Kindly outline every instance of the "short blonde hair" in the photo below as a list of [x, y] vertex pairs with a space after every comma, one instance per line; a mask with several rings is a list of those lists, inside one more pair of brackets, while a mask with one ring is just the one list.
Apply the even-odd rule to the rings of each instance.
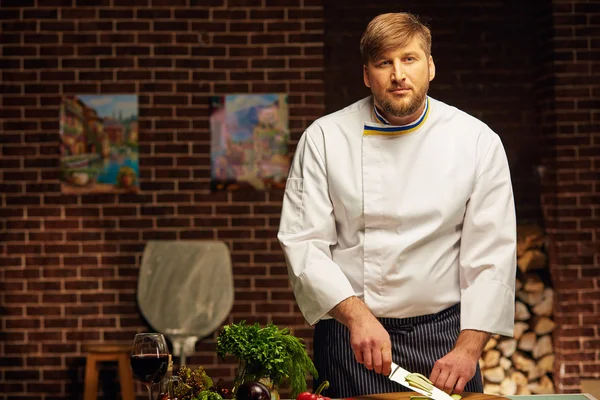
[[409, 13], [387, 13], [375, 17], [368, 25], [361, 38], [360, 45], [360, 49], [362, 61], [366, 65], [371, 61], [380, 58], [382, 54], [392, 49], [406, 46], [416, 35], [420, 38], [422, 48], [428, 57], [431, 55], [431, 34], [430, 30], [416, 15]]

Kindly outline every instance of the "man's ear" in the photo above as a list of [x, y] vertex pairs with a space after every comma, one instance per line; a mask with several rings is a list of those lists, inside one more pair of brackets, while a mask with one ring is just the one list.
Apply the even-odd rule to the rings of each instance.
[[435, 75], [435, 65], [433, 59], [433, 58], [430, 54], [428, 62], [429, 66], [429, 80], [430, 82], [434, 79]]
[[370, 88], [370, 80], [368, 74], [368, 69], [366, 65], [363, 65], [363, 77], [364, 83], [366, 87]]

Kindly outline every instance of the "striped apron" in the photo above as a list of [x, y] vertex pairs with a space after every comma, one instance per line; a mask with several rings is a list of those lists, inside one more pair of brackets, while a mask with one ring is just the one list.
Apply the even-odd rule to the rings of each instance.
[[[357, 362], [350, 345], [349, 331], [344, 325], [333, 319], [328, 319], [317, 322], [314, 332], [314, 358], [319, 377], [315, 382], [315, 388], [324, 380], [329, 381], [330, 386], [323, 394], [332, 398], [345, 398], [380, 393], [410, 391], [402, 385], [391, 381], [385, 376], [368, 369]], [[392, 349], [392, 360], [407, 370], [429, 376], [436, 361], [448, 353], [454, 346], [460, 331], [460, 303], [435, 314], [400, 319], [390, 318], [378, 318], [391, 337]], [[474, 378], [465, 386], [465, 392], [483, 392], [483, 384], [478, 364]]]

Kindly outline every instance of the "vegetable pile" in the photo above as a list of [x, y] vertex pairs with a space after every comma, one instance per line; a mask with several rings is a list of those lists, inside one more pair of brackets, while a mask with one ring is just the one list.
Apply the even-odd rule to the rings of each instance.
[[223, 379], [219, 380], [216, 385], [213, 385], [213, 381], [206, 373], [203, 367], [199, 367], [193, 370], [185, 366], [181, 366], [177, 374], [181, 382], [173, 387], [173, 393], [178, 400], [220, 400], [232, 398], [230, 391], [223, 387]]
[[318, 376], [315, 366], [307, 353], [302, 339], [295, 337], [288, 328], [281, 329], [271, 323], [261, 328], [259, 324], [247, 325], [244, 320], [239, 323], [224, 326], [218, 337], [217, 344], [217, 353], [223, 360], [227, 354], [235, 355], [240, 362], [240, 368], [237, 380], [234, 384], [233, 393], [243, 383], [249, 381], [259, 382], [261, 378], [268, 377], [275, 385], [279, 386], [285, 382], [289, 382], [292, 399], [307, 388], [306, 377], [307, 373]]

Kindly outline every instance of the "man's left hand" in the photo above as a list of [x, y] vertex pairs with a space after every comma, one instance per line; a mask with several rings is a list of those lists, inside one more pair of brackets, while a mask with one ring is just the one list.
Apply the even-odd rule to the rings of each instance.
[[437, 360], [434, 366], [429, 379], [433, 382], [434, 386], [448, 393], [456, 393], [461, 394], [464, 390], [465, 385], [472, 379], [475, 374], [477, 365], [482, 352], [485, 345], [489, 339], [490, 334], [486, 332], [473, 330], [463, 330], [460, 335], [453, 350], [441, 358]]
[[430, 379], [436, 387], [448, 393], [462, 393], [466, 384], [471, 380], [475, 373], [477, 360], [474, 363], [472, 357], [463, 350], [455, 348], [445, 356], [435, 362]]

